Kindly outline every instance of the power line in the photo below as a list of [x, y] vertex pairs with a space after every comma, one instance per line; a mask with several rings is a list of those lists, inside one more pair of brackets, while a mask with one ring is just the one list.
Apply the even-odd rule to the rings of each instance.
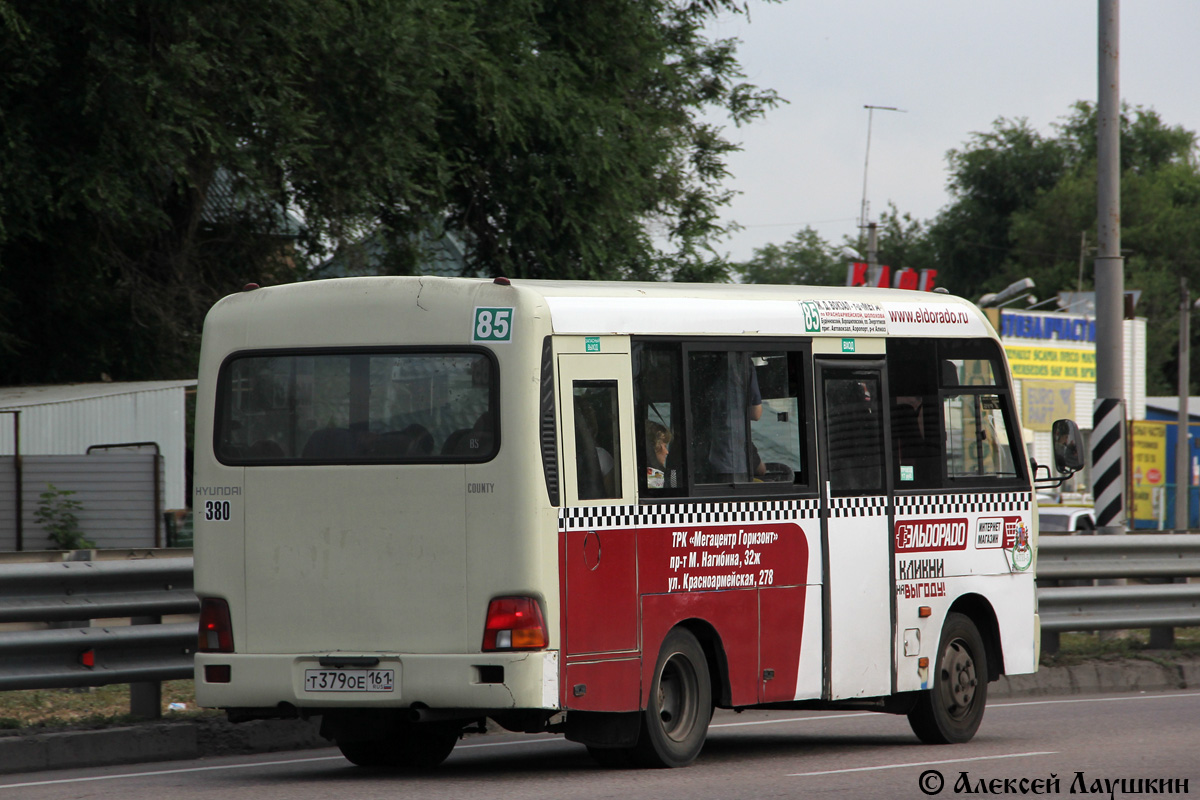
[[837, 218], [802, 222], [780, 223], [754, 224], [739, 224], [742, 229], [758, 228], [791, 227], [797, 227], [840, 222], [854, 221], [858, 218]]

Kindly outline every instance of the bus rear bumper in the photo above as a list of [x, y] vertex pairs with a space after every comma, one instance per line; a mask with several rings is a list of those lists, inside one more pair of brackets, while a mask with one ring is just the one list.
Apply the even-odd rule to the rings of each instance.
[[[194, 674], [197, 703], [204, 708], [268, 708], [282, 705], [308, 709], [349, 708], [559, 709], [560, 705], [558, 651], [540, 651], [450, 655], [378, 653], [286, 654], [244, 654], [196, 653]], [[311, 690], [322, 683], [355, 686], [353, 690]]]

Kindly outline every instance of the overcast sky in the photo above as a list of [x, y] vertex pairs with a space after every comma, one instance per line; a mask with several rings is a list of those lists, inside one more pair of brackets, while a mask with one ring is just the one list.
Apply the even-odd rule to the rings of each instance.
[[[789, 102], [747, 127], [726, 132], [745, 149], [729, 158], [729, 187], [740, 192], [725, 217], [746, 226], [718, 248], [736, 260], [748, 259], [756, 246], [784, 242], [808, 224], [833, 244], [855, 233], [863, 195], [869, 105], [898, 107], [906, 112], [873, 111], [867, 189], [872, 221], [891, 203], [921, 220], [930, 220], [948, 201], [946, 151], [963, 146], [973, 132], [988, 131], [997, 118], [1024, 119], [1046, 135], [1077, 100], [1097, 101], [1098, 4], [1096, 0], [794, 0], [772, 5], [750, 0], [751, 17], [725, 16], [710, 28], [712, 36], [740, 38], [739, 59], [750, 83], [774, 89]], [[1200, 0], [1126, 0], [1120, 7], [1120, 87], [1123, 102], [1155, 109], [1166, 123], [1200, 132]]]

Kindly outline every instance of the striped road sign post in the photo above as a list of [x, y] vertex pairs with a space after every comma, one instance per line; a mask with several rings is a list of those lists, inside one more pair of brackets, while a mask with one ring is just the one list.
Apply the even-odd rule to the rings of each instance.
[[1092, 443], [1092, 472], [1097, 528], [1125, 528], [1124, 489], [1125, 405], [1122, 399], [1097, 398], [1094, 405]]

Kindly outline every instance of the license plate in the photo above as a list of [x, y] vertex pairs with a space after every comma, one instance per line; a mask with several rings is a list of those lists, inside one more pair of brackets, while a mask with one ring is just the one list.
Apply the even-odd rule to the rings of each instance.
[[394, 692], [394, 669], [305, 669], [305, 690], [311, 692]]

